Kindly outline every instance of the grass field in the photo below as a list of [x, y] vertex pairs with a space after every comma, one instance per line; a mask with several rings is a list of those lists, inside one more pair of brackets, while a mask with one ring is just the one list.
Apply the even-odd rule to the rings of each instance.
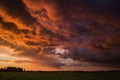
[[0, 72], [0, 80], [120, 80], [120, 72]]

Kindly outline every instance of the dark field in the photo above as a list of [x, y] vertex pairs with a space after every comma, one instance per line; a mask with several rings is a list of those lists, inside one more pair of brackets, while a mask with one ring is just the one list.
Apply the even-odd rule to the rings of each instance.
[[0, 72], [0, 80], [120, 80], [120, 72]]

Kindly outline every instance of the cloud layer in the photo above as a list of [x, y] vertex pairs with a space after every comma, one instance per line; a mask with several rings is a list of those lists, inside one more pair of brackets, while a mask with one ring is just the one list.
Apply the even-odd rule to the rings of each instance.
[[[120, 40], [119, 36], [120, 32], [119, 33], [120, 27], [119, 19], [120, 17], [120, 9], [119, 11], [120, 5], [120, 1], [116, 0], [86, 0], [32, 0], [1, 0], [0, 5], [0, 47], [4, 46], [5, 48], [12, 49], [13, 54], [12, 55], [13, 57], [22, 58], [23, 57], [31, 59], [26, 63], [33, 63], [39, 66], [46, 66], [51, 68], [51, 70], [54, 68], [60, 70], [66, 70], [67, 68], [70, 70], [80, 70], [84, 68], [81, 68], [85, 66], [87, 67], [91, 67], [92, 70], [104, 70], [104, 67], [106, 67], [105, 71], [106, 70], [116, 69], [119, 69], [120, 65]], [[0, 56], [0, 60], [2, 61], [3, 60]], [[3, 50], [3, 48], [0, 48], [0, 50]], [[0, 55], [4, 53], [0, 52]], [[24, 60], [20, 60], [21, 62], [23, 61], [24, 63]], [[56, 55], [56, 50], [58, 50]], [[33, 59], [32, 61], [30, 60]], [[69, 67], [72, 66], [74, 67]]]

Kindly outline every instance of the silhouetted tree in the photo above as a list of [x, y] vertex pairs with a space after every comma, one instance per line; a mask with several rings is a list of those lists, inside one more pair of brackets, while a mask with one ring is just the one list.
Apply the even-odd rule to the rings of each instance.
[[4, 67], [6, 68], [2, 68], [1, 67], [0, 72], [23, 72], [23, 68], [11, 67]]

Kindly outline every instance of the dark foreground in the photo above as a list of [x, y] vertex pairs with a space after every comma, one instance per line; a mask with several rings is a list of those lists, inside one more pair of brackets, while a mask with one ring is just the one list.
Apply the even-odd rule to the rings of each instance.
[[0, 72], [0, 80], [120, 80], [120, 72]]

